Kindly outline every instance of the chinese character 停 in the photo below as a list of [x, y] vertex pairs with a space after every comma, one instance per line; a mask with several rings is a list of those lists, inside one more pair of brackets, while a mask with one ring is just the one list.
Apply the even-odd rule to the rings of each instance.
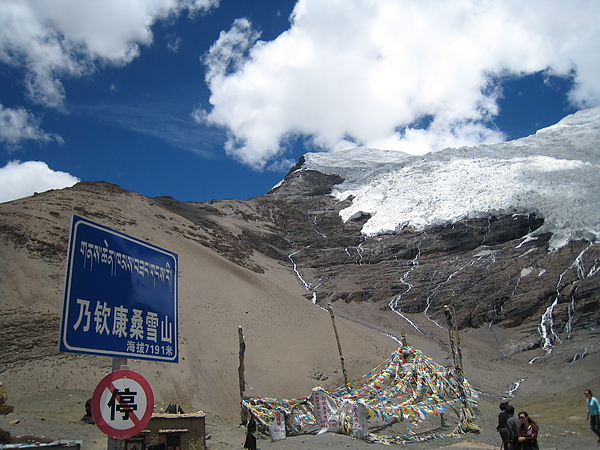
[[110, 420], [115, 420], [115, 412], [118, 411], [123, 413], [122, 420], [128, 420], [130, 414], [137, 410], [137, 404], [135, 404], [135, 395], [137, 395], [137, 392], [131, 392], [129, 388], [125, 388], [123, 391], [119, 391], [116, 387], [112, 393], [112, 395], [107, 405], [111, 408], [111, 416]]

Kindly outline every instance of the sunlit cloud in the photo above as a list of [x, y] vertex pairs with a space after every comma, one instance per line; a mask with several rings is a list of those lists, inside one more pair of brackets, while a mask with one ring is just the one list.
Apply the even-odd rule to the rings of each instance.
[[[89, 76], [108, 65], [124, 66], [140, 55], [140, 46], [150, 45], [153, 40], [152, 26], [159, 20], [173, 17], [185, 11], [192, 15], [208, 11], [219, 6], [219, 0], [157, 0], [140, 2], [131, 0], [108, 0], [88, 2], [73, 2], [69, 0], [57, 0], [50, 2], [34, 0], [0, 1], [0, 61], [22, 74], [24, 92], [29, 102], [60, 111], [64, 110], [67, 93], [64, 86], [65, 79]], [[56, 137], [41, 131], [35, 118], [21, 107], [1, 110], [2, 118], [0, 133], [0, 141], [13, 146], [19, 144], [20, 140], [48, 140]]]
[[[207, 123], [223, 127], [230, 134], [225, 148], [230, 155], [251, 167], [262, 169], [285, 155], [285, 143], [290, 137], [305, 136], [317, 148], [328, 150], [363, 145], [420, 154], [448, 147], [503, 141], [505, 137], [492, 123], [498, 112], [502, 81], [506, 76], [518, 77], [540, 72], [559, 77], [573, 77], [574, 87], [568, 97], [578, 108], [600, 104], [600, 58], [597, 48], [600, 37], [600, 3], [582, 0], [568, 1], [518, 1], [464, 0], [434, 1], [382, 0], [375, 2], [364, 0], [333, 1], [299, 0], [291, 16], [291, 28], [272, 41], [265, 42], [247, 19], [237, 19], [228, 32], [223, 32], [205, 56], [206, 80], [211, 90], [211, 108], [197, 113]], [[426, 126], [415, 126], [425, 120]]]
[[43, 192], [52, 189], [60, 189], [71, 186], [80, 181], [79, 179], [65, 172], [55, 171], [49, 168], [46, 163], [39, 161], [29, 161], [23, 162], [15, 160], [8, 162], [6, 166], [0, 168], [0, 202], [4, 202], [24, 197], [29, 196], [36, 192]]
[[0, 104], [0, 143], [3, 143], [10, 150], [18, 148], [21, 143], [25, 141], [30, 141], [45, 142], [54, 141], [62, 143], [62, 138], [58, 135], [46, 133], [40, 129], [38, 121], [33, 115], [23, 108], [7, 108]]

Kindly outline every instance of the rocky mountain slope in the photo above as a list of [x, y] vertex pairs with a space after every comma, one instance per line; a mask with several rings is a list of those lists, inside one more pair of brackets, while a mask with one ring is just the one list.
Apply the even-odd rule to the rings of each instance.
[[[248, 347], [246, 364], [247, 382], [258, 395], [303, 396], [320, 382], [338, 383], [341, 379], [337, 349], [329, 314], [302, 298], [303, 289], [287, 263], [258, 254], [247, 258], [248, 269], [239, 264], [245, 249], [228, 238], [230, 231], [206, 223], [194, 222], [148, 198], [106, 183], [82, 182], [69, 189], [51, 191], [0, 205], [0, 256], [4, 262], [0, 270], [0, 379], [13, 397], [34, 391], [52, 389], [85, 389], [91, 394], [95, 386], [111, 368], [111, 358], [58, 352], [58, 334], [63, 295], [66, 253], [71, 215], [76, 214], [179, 254], [180, 362], [176, 364], [129, 360], [129, 364], [148, 377], [159, 401], [179, 403], [230, 416], [239, 414], [238, 361], [238, 325], [243, 327]], [[397, 345], [394, 341], [362, 325], [342, 321], [339, 325], [341, 337], [356, 342], [347, 352], [348, 364], [357, 375], [384, 360]]]
[[[443, 306], [449, 304], [454, 306], [460, 328], [498, 327], [527, 329], [526, 338], [501, 346], [500, 352], [507, 357], [517, 351], [541, 348], [532, 358], [550, 352], [562, 341], [571, 339], [574, 333], [591, 333], [600, 323], [600, 278], [598, 274], [600, 246], [586, 241], [573, 241], [553, 252], [549, 247], [551, 233], [545, 232], [531, 238], [531, 233], [543, 225], [544, 219], [532, 211], [461, 220], [434, 226], [419, 231], [406, 227], [397, 232], [368, 237], [361, 233], [361, 227], [370, 216], [366, 215], [343, 222], [339, 214], [352, 200], [339, 201], [328, 194], [341, 177], [308, 170], [292, 170], [283, 183], [264, 196], [244, 201], [230, 200], [183, 204], [173, 199], [159, 197], [156, 201], [212, 231], [205, 242], [229, 259], [258, 272], [262, 269], [253, 265], [251, 256], [257, 252], [292, 266], [306, 289], [305, 296], [321, 306], [332, 304], [341, 311], [350, 310], [355, 302], [378, 315], [422, 314], [435, 329], [444, 326]], [[414, 325], [417, 332], [427, 334], [427, 330]]]
[[[366, 234], [363, 229], [374, 214], [367, 211], [343, 215], [356, 199], [330, 195], [348, 179], [335, 171], [317, 170], [303, 157], [279, 185], [265, 195], [247, 200], [217, 200], [209, 202], [181, 202], [168, 196], [151, 199], [104, 182], [83, 182], [61, 191], [51, 191], [0, 205], [0, 343], [0, 380], [17, 396], [50, 389], [91, 390], [110, 368], [110, 358], [58, 353], [57, 344], [70, 216], [78, 215], [177, 253], [180, 266], [180, 334], [181, 360], [179, 364], [130, 361], [130, 365], [148, 377], [160, 402], [174, 401], [231, 417], [238, 415], [238, 325], [244, 328], [248, 347], [246, 365], [248, 394], [290, 398], [307, 395], [315, 385], [336, 386], [342, 381], [338, 354], [327, 306], [332, 305], [339, 320], [340, 337], [350, 378], [357, 377], [387, 358], [404, 329], [411, 342], [442, 364], [451, 364], [443, 307], [453, 306], [461, 332], [469, 380], [482, 392], [483, 400], [491, 402], [519, 391], [541, 411], [557, 391], [570, 395], [599, 378], [594, 370], [600, 354], [600, 244], [576, 237], [556, 249], [543, 207], [506, 209], [421, 227], [405, 226], [379, 234]], [[570, 405], [568, 397], [561, 398], [560, 409]], [[543, 391], [534, 403], [531, 396]]]

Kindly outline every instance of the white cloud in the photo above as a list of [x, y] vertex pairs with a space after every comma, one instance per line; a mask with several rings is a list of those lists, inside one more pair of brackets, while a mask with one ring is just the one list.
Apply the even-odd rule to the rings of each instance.
[[[153, 39], [151, 26], [158, 20], [176, 15], [186, 9], [191, 15], [219, 6], [219, 0], [89, 0], [83, 1], [61, 0], [0, 0], [0, 61], [23, 72], [23, 83], [29, 100], [46, 107], [63, 110], [66, 93], [62, 80], [71, 77], [83, 77], [91, 74], [105, 64], [126, 65], [139, 55], [140, 45], [150, 45]], [[0, 109], [0, 143], [4, 142], [11, 146], [18, 146], [21, 141], [33, 139], [41, 141], [60, 138], [41, 131], [37, 120], [22, 108], [16, 107], [12, 109]]]
[[46, 163], [38, 161], [27, 161], [22, 163], [19, 161], [9, 161], [6, 166], [0, 168], [0, 202], [4, 202], [31, 195], [35, 192], [43, 192], [52, 189], [60, 189], [71, 186], [81, 180], [65, 172], [55, 171], [49, 168]]
[[54, 141], [62, 142], [62, 138], [57, 135], [47, 134], [40, 129], [37, 119], [31, 114], [23, 108], [7, 108], [0, 104], [0, 143], [4, 143], [9, 149], [18, 147], [20, 143], [26, 140], [31, 140], [41, 142]]
[[[229, 32], [223, 33], [207, 54], [207, 82], [211, 90], [212, 109], [197, 115], [209, 122], [223, 127], [230, 132], [226, 150], [245, 164], [261, 169], [283, 154], [286, 139], [299, 135], [311, 137], [315, 145], [328, 149], [342, 148], [359, 144], [420, 154], [449, 146], [469, 145], [503, 140], [502, 133], [485, 125], [498, 113], [498, 78], [507, 75], [519, 76], [544, 71], [560, 76], [575, 76], [575, 87], [569, 97], [580, 107], [600, 104], [600, 56], [598, 49], [600, 38], [600, 3], [583, 0], [449, 0], [443, 1], [371, 0], [299, 0], [294, 9], [291, 28], [269, 43], [262, 41], [246, 19], [236, 21]], [[429, 120], [426, 130], [411, 128], [411, 124], [424, 118]]]
[[51, 108], [63, 108], [65, 93], [61, 78], [87, 76], [94, 72], [99, 64], [125, 65], [139, 55], [139, 46], [151, 44], [153, 38], [151, 27], [156, 21], [179, 13], [186, 8], [191, 14], [218, 6], [220, 0], [89, 0], [83, 1], [61, 0], [1, 0], [0, 5], [0, 61], [24, 70], [26, 89], [31, 100]]

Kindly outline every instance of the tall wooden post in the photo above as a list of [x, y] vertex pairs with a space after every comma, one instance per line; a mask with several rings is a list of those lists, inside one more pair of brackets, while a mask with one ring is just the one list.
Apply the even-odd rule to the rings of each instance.
[[462, 427], [465, 431], [471, 424], [473, 416], [473, 412], [467, 400], [467, 392], [466, 392], [463, 384], [464, 380], [464, 371], [462, 361], [462, 352], [460, 346], [460, 340], [454, 306], [451, 309], [448, 305], [444, 305], [444, 311], [448, 324], [450, 344], [454, 360], [454, 371], [457, 378], [457, 385], [463, 404], [459, 418], [459, 423], [458, 427]]
[[241, 326], [238, 327], [239, 347], [239, 365], [238, 369], [239, 383], [239, 388], [240, 398], [241, 402], [244, 398], [245, 384], [245, 377], [244, 370], [245, 372], [244, 364], [244, 360], [246, 345], [244, 339], [243, 330]]
[[343, 355], [341, 346], [337, 329], [335, 322], [335, 318], [331, 304], [328, 308], [332, 322], [333, 327], [340, 357], [341, 364], [344, 378], [344, 382], [347, 387], [348, 381], [347, 374], [345, 366], [345, 361]]
[[457, 325], [455, 318], [455, 313], [454, 308], [450, 309], [449, 305], [444, 305], [444, 311], [447, 321], [451, 348], [454, 361], [455, 369], [459, 371], [462, 376], [464, 373], [462, 362], [462, 353], [460, 347], [460, 338]]

